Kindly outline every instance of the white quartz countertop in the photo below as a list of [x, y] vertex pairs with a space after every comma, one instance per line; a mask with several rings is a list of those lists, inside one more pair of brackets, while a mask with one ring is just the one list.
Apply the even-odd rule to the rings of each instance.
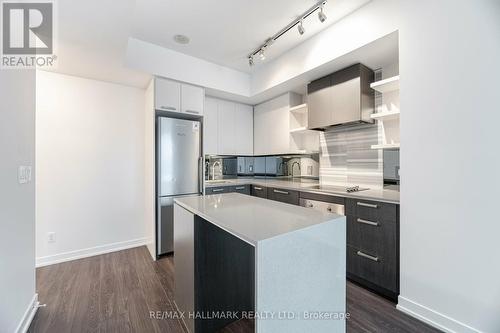
[[345, 217], [339, 215], [320, 212], [315, 210], [237, 193], [228, 193], [219, 195], [183, 197], [175, 199], [175, 203], [241, 239], [254, 246], [259, 242], [264, 240], [319, 224], [336, 220], [342, 221]]
[[328, 191], [312, 188], [315, 186], [319, 185], [319, 181], [315, 180], [301, 179], [294, 180], [288, 179], [239, 178], [235, 179], [224, 179], [223, 182], [219, 181], [206, 181], [204, 186], [208, 187], [229, 186], [250, 184], [268, 187], [276, 187], [284, 189], [295, 190], [304, 192], [315, 193], [326, 195], [331, 195], [352, 198], [371, 200], [395, 204], [399, 204], [400, 198], [400, 192], [392, 189], [372, 189], [350, 193], [339, 191]]

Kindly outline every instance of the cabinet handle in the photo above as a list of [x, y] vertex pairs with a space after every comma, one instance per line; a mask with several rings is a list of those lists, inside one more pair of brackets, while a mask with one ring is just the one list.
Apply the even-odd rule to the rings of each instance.
[[378, 208], [378, 205], [374, 204], [365, 203], [361, 202], [357, 202], [357, 205], [360, 206], [372, 208], [376, 208], [374, 209]]
[[243, 186], [239, 187], [235, 187], [236, 190], [243, 190], [246, 188]]
[[199, 113], [198, 111], [190, 110], [185, 110], [186, 113], [196, 114], [200, 114]]
[[379, 223], [377, 222], [370, 221], [359, 218], [358, 217], [357, 222], [360, 223], [365, 224], [373, 226], [379, 226]]
[[289, 195], [289, 192], [278, 190], [274, 189], [273, 192], [276, 193], [282, 194]]
[[380, 258], [372, 256], [364, 253], [361, 251], [357, 251], [357, 255], [368, 259], [373, 261], [378, 262]]
[[212, 189], [212, 192], [220, 192], [224, 190], [223, 188], [218, 188], [220, 189]]
[[174, 111], [177, 109], [175, 107], [167, 106], [160, 106], [161, 109], [169, 110]]
[[259, 191], [263, 190], [261, 189], [263, 188], [259, 187], [254, 186], [254, 189]]

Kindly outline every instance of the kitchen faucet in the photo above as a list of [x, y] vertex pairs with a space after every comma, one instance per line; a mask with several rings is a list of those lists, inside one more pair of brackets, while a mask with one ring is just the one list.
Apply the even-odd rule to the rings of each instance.
[[296, 161], [292, 163], [291, 172], [292, 178], [294, 178], [294, 168], [295, 164], [297, 164], [299, 169], [299, 174], [300, 176], [301, 165], [300, 167], [300, 162]]
[[216, 164], [220, 165], [218, 166], [221, 167], [221, 162], [217, 160], [217, 161], [214, 162], [212, 166], [212, 180], [215, 180], [215, 168]]

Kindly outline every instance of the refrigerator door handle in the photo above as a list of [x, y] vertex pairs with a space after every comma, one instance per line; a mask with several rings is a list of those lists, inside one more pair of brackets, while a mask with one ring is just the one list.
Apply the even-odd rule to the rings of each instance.
[[204, 160], [202, 156], [200, 156], [199, 159], [199, 188], [198, 192], [202, 194], [204, 193], [203, 188], [203, 182], [204, 168], [204, 164], [203, 160]]

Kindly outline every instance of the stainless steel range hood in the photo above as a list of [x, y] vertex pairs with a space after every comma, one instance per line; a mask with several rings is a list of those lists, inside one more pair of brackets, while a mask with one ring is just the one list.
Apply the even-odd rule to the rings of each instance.
[[369, 68], [361, 64], [356, 64], [319, 79], [311, 82], [308, 86], [308, 129], [321, 130], [334, 126], [356, 125], [362, 123], [374, 123], [370, 116], [374, 111], [374, 92], [370, 87], [370, 83], [374, 82], [374, 72]]

